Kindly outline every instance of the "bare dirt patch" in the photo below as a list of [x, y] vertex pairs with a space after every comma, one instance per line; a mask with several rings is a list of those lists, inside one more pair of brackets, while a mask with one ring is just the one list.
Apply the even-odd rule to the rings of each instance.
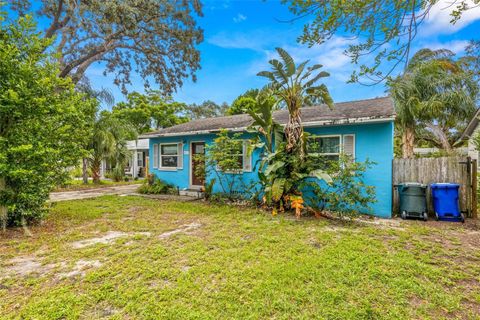
[[54, 264], [42, 264], [42, 259], [32, 255], [28, 256], [23, 256], [17, 257], [12, 259], [7, 262], [6, 271], [4, 275], [8, 277], [11, 276], [26, 276], [32, 274], [41, 274], [46, 273], [54, 269], [58, 265]]
[[323, 231], [332, 232], [349, 232], [358, 233], [359, 231], [360, 230], [346, 227], [339, 225], [329, 225], [321, 228], [319, 230]]
[[78, 249], [98, 244], [111, 244], [116, 240], [120, 238], [129, 237], [138, 235], [147, 236], [147, 237], [151, 236], [151, 232], [136, 232], [130, 233], [115, 231], [110, 231], [102, 237], [97, 237], [84, 240], [77, 241], [72, 243], [71, 246], [76, 249]]
[[[109, 304], [105, 302], [99, 302], [101, 303], [95, 305], [92, 309], [88, 310], [85, 315], [84, 313], [81, 318], [82, 319], [109, 319], [118, 315], [121, 310], [116, 309], [116, 308]], [[130, 319], [129, 317], [125, 317], [123, 318]]]
[[389, 229], [393, 229], [402, 231], [406, 228], [402, 227], [402, 223], [400, 220], [394, 219], [388, 219], [374, 218], [372, 219], [358, 219], [357, 221], [363, 224], [367, 224], [377, 226], [381, 228]]
[[98, 268], [103, 265], [100, 261], [96, 260], [90, 260], [92, 261], [80, 259], [82, 260], [77, 261], [75, 265], [71, 271], [67, 272], [60, 273], [56, 276], [59, 278], [70, 278], [78, 276], [83, 277], [86, 275], [87, 270], [94, 269], [94, 268]]
[[180, 233], [184, 233], [188, 234], [192, 231], [201, 227], [201, 224], [197, 222], [191, 222], [193, 223], [183, 225], [176, 229], [166, 232], [162, 233], [159, 237], [161, 239], [165, 239], [170, 237], [176, 234]]

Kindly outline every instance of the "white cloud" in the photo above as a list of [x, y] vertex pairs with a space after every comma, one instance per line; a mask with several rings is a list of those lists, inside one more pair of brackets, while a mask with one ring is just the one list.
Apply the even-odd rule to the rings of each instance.
[[[350, 44], [354, 44], [358, 42], [357, 40], [353, 40], [343, 37], [334, 37], [322, 44], [311, 47], [300, 45], [286, 45], [280, 46], [290, 54], [297, 63], [302, 61], [309, 60], [311, 64], [323, 64], [323, 69], [331, 74], [331, 78], [345, 83], [350, 77], [351, 73], [355, 67], [352, 63], [350, 58], [344, 54], [345, 51]], [[265, 70], [269, 69], [268, 60], [278, 58], [278, 53], [274, 50], [265, 50], [266, 58], [262, 61], [257, 61], [253, 63], [249, 69], [251, 73], [256, 73], [261, 70]]]
[[454, 24], [451, 23], [452, 18], [451, 13], [457, 9], [458, 1], [452, 0], [440, 0], [430, 9], [429, 13], [419, 31], [421, 37], [424, 37], [432, 35], [445, 34], [452, 34], [457, 32], [473, 22], [480, 19], [480, 7], [471, 0], [466, 0], [466, 4], [471, 8], [464, 12], [459, 20]]
[[464, 52], [465, 48], [469, 43], [469, 41], [465, 40], [452, 40], [454, 41], [442, 42], [420, 43], [420, 45], [416, 45], [412, 48], [414, 53], [419, 50], [423, 48], [428, 48], [433, 50], [442, 49], [447, 49], [457, 54], [461, 54]]
[[238, 14], [236, 14], [238, 15], [234, 17], [233, 20], [235, 23], [239, 23], [246, 20], [247, 18], [246, 16], [240, 13]]
[[248, 49], [261, 52], [273, 47], [277, 46], [284, 41], [284, 35], [263, 30], [258, 30], [249, 33], [237, 32], [221, 32], [209, 37], [206, 41], [211, 44], [226, 49]]
[[276, 47], [281, 47], [291, 54], [295, 61], [302, 61], [310, 59], [312, 63], [322, 63], [326, 68], [335, 69], [341, 68], [350, 63], [350, 58], [343, 54], [349, 44], [356, 44], [359, 40], [351, 40], [345, 37], [335, 36], [325, 43], [311, 47], [298, 44], [292, 41], [287, 41], [284, 36], [277, 37], [272, 35], [268, 36], [269, 33], [265, 31], [257, 31], [249, 34], [243, 33], [219, 33], [207, 39], [208, 43], [227, 49], [249, 49], [266, 55], [261, 61], [256, 61], [253, 65], [258, 66], [262, 65], [267, 66], [268, 60], [277, 57], [277, 52], [273, 49]]
[[230, 6], [230, 0], [221, 0], [223, 1], [218, 0], [214, 0], [212, 1], [205, 1], [204, 4], [204, 8], [211, 11], [228, 9]]

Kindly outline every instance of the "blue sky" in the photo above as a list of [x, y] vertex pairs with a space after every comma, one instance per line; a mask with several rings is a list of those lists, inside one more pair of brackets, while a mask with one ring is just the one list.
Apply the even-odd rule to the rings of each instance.
[[[352, 70], [356, 68], [343, 53], [349, 43], [346, 38], [339, 35], [320, 46], [312, 48], [299, 44], [296, 40], [301, 33], [305, 21], [290, 23], [278, 22], [288, 20], [292, 17], [286, 6], [275, 0], [259, 1], [250, 0], [236, 1], [209, 0], [204, 2], [204, 17], [198, 19], [198, 23], [204, 30], [204, 41], [199, 47], [201, 54], [201, 70], [197, 72], [198, 82], [189, 81], [173, 96], [176, 100], [189, 103], [199, 103], [208, 99], [220, 103], [225, 102], [229, 103], [248, 88], [260, 88], [266, 83], [255, 73], [268, 68], [268, 60], [274, 57], [274, 47], [283, 47], [292, 54], [297, 61], [309, 59], [316, 63], [322, 63], [332, 76], [325, 81], [328, 86], [335, 101], [344, 101], [369, 98], [385, 95], [385, 88], [382, 84], [371, 87], [346, 83]], [[452, 8], [447, 4], [452, 0], [441, 0], [432, 10], [413, 45], [413, 52], [423, 47], [438, 48], [445, 47], [461, 54], [469, 39], [479, 38], [480, 22], [480, 7], [467, 12], [459, 23], [453, 26], [449, 23], [450, 19], [449, 12]], [[114, 94], [117, 102], [125, 99], [120, 91], [113, 83], [112, 76], [103, 77], [102, 73], [103, 69], [101, 65], [96, 65], [87, 71], [94, 85], [108, 87]], [[129, 89], [143, 92], [143, 85], [139, 76], [133, 76], [134, 85]]]

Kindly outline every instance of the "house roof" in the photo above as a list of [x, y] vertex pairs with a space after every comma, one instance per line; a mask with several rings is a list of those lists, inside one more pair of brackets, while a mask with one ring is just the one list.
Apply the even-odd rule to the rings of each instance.
[[[305, 127], [312, 126], [320, 126], [342, 124], [374, 122], [389, 121], [393, 120], [395, 116], [394, 104], [391, 98], [387, 97], [336, 103], [334, 109], [330, 109], [325, 105], [321, 105], [310, 107], [305, 107], [301, 109], [302, 122]], [[244, 114], [240, 115], [227, 116], [194, 120], [186, 123], [181, 124], [142, 135], [141, 138], [147, 138], [167, 136], [176, 136], [194, 134], [201, 134], [218, 132], [222, 129], [227, 129], [233, 131], [242, 131], [252, 124], [252, 119], [249, 115]], [[284, 125], [288, 122], [288, 110], [279, 110], [274, 112], [274, 118], [279, 124]]]
[[474, 133], [478, 126], [480, 122], [480, 107], [475, 113], [473, 117], [470, 121], [460, 137], [455, 143], [455, 145], [459, 145], [462, 141], [470, 139], [470, 138]]

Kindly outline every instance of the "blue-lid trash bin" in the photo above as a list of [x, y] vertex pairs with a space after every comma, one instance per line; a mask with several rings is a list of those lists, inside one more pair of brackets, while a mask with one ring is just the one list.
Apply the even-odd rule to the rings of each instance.
[[464, 222], [465, 218], [463, 214], [460, 210], [459, 201], [459, 191], [460, 185], [453, 183], [435, 183], [430, 186], [432, 197], [433, 205], [435, 213], [437, 220], [452, 221], [459, 221]]

